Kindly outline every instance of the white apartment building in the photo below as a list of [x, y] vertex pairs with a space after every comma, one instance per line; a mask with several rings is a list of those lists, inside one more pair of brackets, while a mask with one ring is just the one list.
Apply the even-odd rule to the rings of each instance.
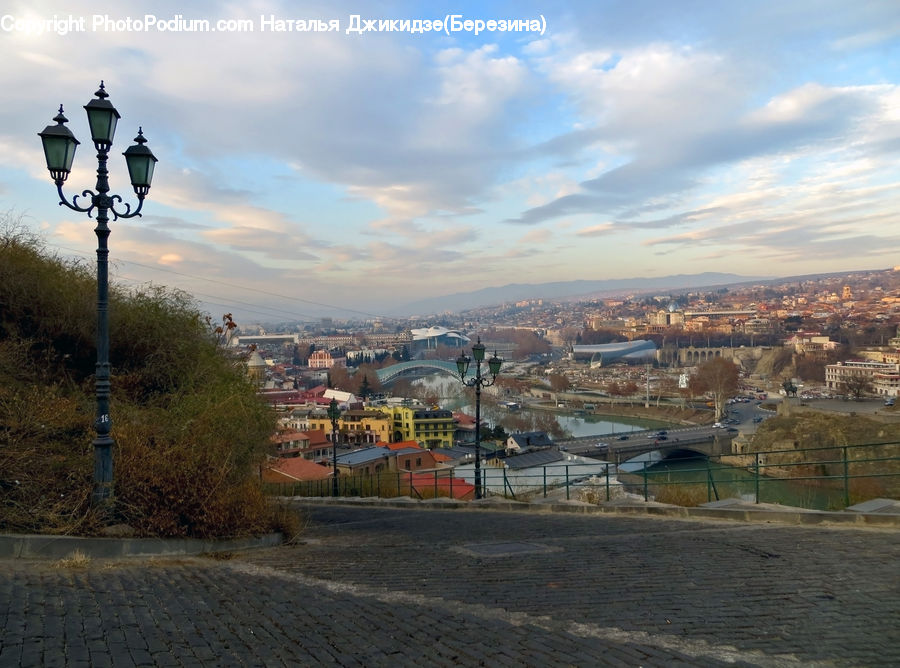
[[849, 361], [825, 366], [826, 375], [825, 382], [827, 388], [838, 392], [843, 391], [845, 382], [850, 379], [862, 376], [867, 378], [872, 384], [873, 391], [878, 395], [897, 397], [900, 392], [900, 364], [895, 364], [866, 360], [862, 361]]

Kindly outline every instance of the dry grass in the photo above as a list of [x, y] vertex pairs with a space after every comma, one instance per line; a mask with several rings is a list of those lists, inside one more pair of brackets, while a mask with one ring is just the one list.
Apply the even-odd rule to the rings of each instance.
[[91, 557], [87, 555], [80, 550], [74, 550], [70, 556], [59, 560], [53, 564], [53, 567], [59, 569], [81, 569], [86, 568], [91, 565], [92, 561]]
[[706, 485], [699, 485], [677, 484], [679, 485], [656, 486], [653, 490], [653, 498], [658, 502], [670, 504], [685, 507], [695, 507], [708, 502], [708, 491]]
[[277, 504], [274, 509], [273, 516], [274, 531], [280, 532], [283, 536], [285, 545], [292, 545], [298, 543], [301, 535], [303, 534], [309, 525], [309, 517], [297, 510], [291, 508], [284, 504]]

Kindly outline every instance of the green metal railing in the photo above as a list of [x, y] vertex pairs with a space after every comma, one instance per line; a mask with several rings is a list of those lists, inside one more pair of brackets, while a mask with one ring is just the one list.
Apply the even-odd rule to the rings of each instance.
[[[482, 486], [486, 494], [521, 500], [542, 496], [603, 502], [625, 492], [638, 495], [645, 500], [655, 500], [682, 505], [693, 505], [722, 498], [740, 497], [748, 501], [826, 510], [838, 509], [876, 497], [900, 498], [900, 442], [890, 442], [748, 453], [695, 460], [673, 471], [659, 465], [630, 473], [617, 470], [614, 464], [555, 464], [530, 472], [510, 471], [504, 468], [481, 468]], [[446, 470], [427, 473], [386, 472], [373, 476], [339, 476], [338, 496], [437, 498], [442, 497], [471, 499], [473, 486], [449, 475]], [[332, 496], [331, 479], [318, 481], [266, 484], [266, 491], [277, 496]]]

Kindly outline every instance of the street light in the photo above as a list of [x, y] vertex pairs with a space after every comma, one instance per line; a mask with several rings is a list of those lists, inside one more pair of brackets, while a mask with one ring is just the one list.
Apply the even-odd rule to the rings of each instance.
[[462, 353], [456, 360], [458, 372], [462, 382], [466, 387], [475, 387], [475, 462], [474, 466], [475, 488], [475, 499], [482, 499], [482, 492], [480, 463], [480, 406], [481, 388], [493, 385], [500, 370], [503, 360], [497, 356], [496, 352], [488, 361], [488, 368], [491, 375], [490, 379], [482, 375], [482, 365], [485, 355], [485, 347], [481, 342], [479, 337], [476, 344], [472, 348], [473, 357], [476, 363], [476, 372], [473, 378], [466, 380], [466, 376], [472, 359]]
[[[95, 504], [106, 503], [113, 495], [113, 467], [112, 450], [115, 444], [110, 436], [111, 426], [109, 411], [110, 381], [108, 312], [108, 251], [107, 242], [110, 232], [108, 225], [110, 211], [114, 220], [139, 216], [145, 196], [148, 192], [157, 160], [150, 150], [140, 128], [134, 144], [124, 152], [133, 189], [140, 203], [132, 213], [130, 204], [125, 204], [125, 212], [117, 211], [115, 205], [123, 200], [119, 195], [109, 195], [107, 159], [120, 115], [108, 99], [102, 80], [95, 97], [85, 107], [98, 161], [95, 191], [84, 190], [80, 196], [73, 196], [71, 204], [63, 193], [62, 187], [71, 170], [76, 148], [79, 142], [65, 124], [69, 120], [64, 116], [62, 104], [54, 120], [58, 125], [49, 125], [40, 134], [48, 170], [57, 188], [60, 200], [59, 204], [92, 217], [92, 212], [96, 209], [97, 261], [97, 357], [95, 380], [96, 400], [94, 478], [93, 500]], [[78, 197], [90, 197], [90, 206], [79, 206]]]
[[332, 496], [337, 497], [339, 492], [338, 479], [337, 456], [338, 427], [337, 422], [341, 414], [336, 398], [332, 398], [326, 412], [332, 423], [332, 438], [333, 460], [333, 471]]

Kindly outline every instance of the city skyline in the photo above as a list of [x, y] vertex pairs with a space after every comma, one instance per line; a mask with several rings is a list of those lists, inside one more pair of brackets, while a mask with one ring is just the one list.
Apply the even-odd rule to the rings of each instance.
[[[95, 163], [83, 109], [102, 80], [121, 116], [110, 160], [111, 191], [133, 202], [121, 153], [141, 127], [160, 163], [141, 219], [113, 221], [110, 242], [113, 279], [128, 286], [151, 282], [188, 290], [213, 314], [232, 310], [260, 320], [392, 313], [392, 308], [427, 298], [516, 283], [613, 279], [721, 272], [770, 277], [891, 267], [900, 249], [895, 213], [900, 177], [900, 19], [892, 2], [626, 3], [600, 2], [454, 4], [381, 3], [377, 12], [360, 3], [303, 4], [272, 1], [237, 5], [154, 3], [152, 10], [128, 0], [105, 12], [86, 2], [16, 2], [0, 12], [1, 76], [6, 96], [0, 133], [0, 211], [16, 213], [60, 254], [93, 258], [93, 222], [57, 206], [36, 133], [50, 122], [61, 102], [80, 145], [66, 189], [71, 195], [93, 187]], [[446, 20], [464, 29], [444, 32], [354, 31], [351, 19]], [[307, 18], [341, 25], [336, 32], [288, 32]], [[526, 18], [531, 31], [490, 31], [487, 22]], [[486, 22], [478, 35], [462, 26], [466, 20]], [[219, 31], [195, 32], [205, 22]]]

